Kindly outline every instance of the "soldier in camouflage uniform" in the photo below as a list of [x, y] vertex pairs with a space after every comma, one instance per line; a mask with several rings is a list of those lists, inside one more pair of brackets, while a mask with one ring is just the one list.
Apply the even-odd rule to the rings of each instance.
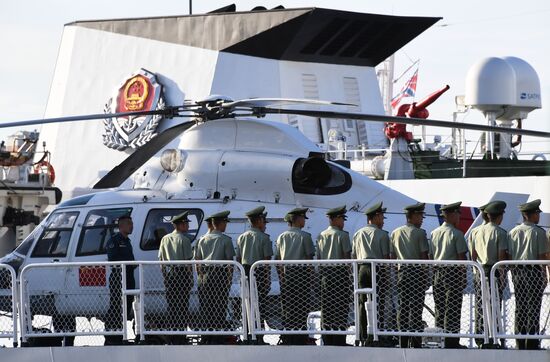
[[[232, 281], [232, 266], [216, 265], [205, 266], [197, 267], [199, 276], [199, 298], [201, 309], [202, 320], [207, 324], [203, 328], [218, 330], [225, 330], [228, 328], [226, 318], [228, 303], [229, 291]], [[197, 243], [195, 250], [195, 260], [233, 260], [235, 253], [231, 238], [224, 234], [229, 218], [228, 220], [229, 211], [223, 211], [214, 214], [209, 217], [212, 220], [213, 230], [202, 237]], [[203, 336], [200, 343], [207, 344], [218, 344], [223, 343], [223, 337], [217, 336]]]
[[[397, 319], [399, 331], [410, 331], [419, 332], [423, 331], [422, 313], [424, 304], [425, 292], [429, 287], [428, 277], [426, 268], [419, 265], [405, 264], [400, 266], [398, 272], [397, 291], [399, 303], [399, 308], [397, 312]], [[425, 230], [420, 228], [423, 222], [425, 206], [424, 202], [404, 207], [406, 215], [407, 224], [396, 229], [392, 232], [390, 240], [390, 254], [398, 260], [428, 260], [428, 242]], [[421, 337], [400, 336], [400, 348], [421, 348]]]
[[[511, 267], [512, 279], [514, 285], [516, 305], [515, 312], [515, 334], [539, 334], [540, 326], [540, 317], [543, 294], [547, 283], [546, 269], [539, 265], [517, 265]], [[518, 206], [523, 218], [523, 223], [510, 230], [508, 237], [508, 249], [509, 257], [513, 260], [546, 260], [550, 251], [550, 245], [543, 229], [537, 225], [540, 220], [540, 208], [541, 200], [538, 199]], [[518, 338], [517, 343], [519, 349], [540, 349], [540, 339], [524, 339]]]
[[[389, 238], [387, 233], [382, 230], [384, 223], [384, 214], [386, 210], [381, 201], [366, 209], [367, 221], [367, 225], [356, 232], [353, 237], [352, 248], [352, 257], [359, 260], [378, 259], [389, 259]], [[372, 335], [367, 335], [367, 314], [364, 306], [367, 301], [367, 295], [361, 294], [359, 297], [360, 306], [359, 311], [360, 333], [361, 345], [368, 345], [372, 344]], [[367, 263], [360, 264], [358, 275], [358, 283], [360, 288], [372, 288], [372, 281], [371, 264]], [[381, 289], [378, 293], [377, 307], [378, 325], [382, 327], [384, 322], [385, 296], [385, 292]], [[385, 285], [387, 278], [387, 270], [384, 268], [378, 268], [376, 272], [378, 286]]]
[[[349, 265], [322, 265], [319, 267], [321, 274], [321, 307], [322, 315], [321, 326], [323, 330], [346, 330], [348, 326], [349, 306], [352, 299], [352, 286], [350, 280]], [[349, 234], [343, 230], [346, 218], [346, 205], [331, 209], [325, 212], [329, 219], [329, 227], [325, 230], [321, 232], [317, 239], [317, 258], [321, 260], [332, 259], [349, 259], [351, 252], [351, 246]], [[342, 346], [346, 345], [346, 335], [329, 335], [327, 334], [322, 336], [324, 345], [337, 345]]]
[[[443, 329], [446, 333], [460, 333], [462, 302], [462, 293], [466, 285], [466, 269], [462, 266], [440, 266], [435, 269], [434, 276], [433, 289], [436, 319], [436, 326]], [[467, 245], [463, 233], [457, 229], [460, 221], [460, 209], [461, 201], [456, 203], [445, 205], [441, 207], [441, 213], [444, 219], [444, 223], [431, 232], [431, 252], [434, 260], [466, 260]], [[445, 338], [445, 348], [464, 348], [459, 343], [459, 338], [455, 337]]]
[[[283, 323], [285, 328], [292, 330], [307, 330], [307, 319], [310, 309], [311, 296], [309, 288], [312, 282], [311, 268], [305, 266], [293, 265], [287, 265], [278, 269], [281, 288]], [[281, 234], [276, 241], [276, 259], [285, 260], [308, 260], [313, 258], [315, 251], [310, 233], [301, 230], [305, 225], [307, 208], [295, 208], [287, 213], [285, 219], [289, 225], [289, 229]], [[308, 338], [307, 334], [303, 335], [285, 335], [281, 337], [283, 344], [306, 344]]]
[[[475, 319], [476, 323], [475, 334], [482, 334], [484, 329], [482, 324], [484, 324], [482, 302], [482, 283], [488, 284], [492, 266], [498, 261], [506, 259], [507, 243], [507, 232], [499, 226], [502, 221], [506, 206], [506, 203], [502, 201], [494, 201], [486, 205], [484, 212], [487, 216], [488, 222], [477, 228], [472, 238], [473, 229], [469, 239], [469, 247], [472, 260], [480, 263], [483, 269], [486, 280], [480, 280], [480, 275], [476, 273], [475, 287], [476, 299]], [[500, 270], [497, 270], [495, 274], [499, 293], [499, 300], [501, 299], [504, 285], [501, 279]], [[483, 343], [483, 339], [476, 339], [476, 343], [481, 347]]]
[[[491, 203], [488, 203], [483, 205], [478, 208], [480, 210], [482, 219], [482, 223], [479, 225], [473, 228], [469, 231], [469, 234], [467, 240], [468, 246], [472, 245], [473, 242], [476, 234], [481, 228], [489, 222], [489, 218], [487, 213], [485, 212], [485, 208]], [[470, 250], [470, 258], [471, 256], [471, 248]]]
[[[265, 233], [267, 221], [267, 213], [264, 206], [260, 206], [249, 211], [246, 214], [251, 226], [249, 230], [239, 236], [237, 242], [237, 261], [242, 263], [244, 269], [247, 277], [250, 278], [250, 268], [256, 261], [265, 260], [270, 260], [273, 254], [272, 243], [269, 235]], [[266, 311], [265, 305], [267, 296], [271, 287], [270, 272], [270, 266], [266, 265], [256, 269], [255, 276], [258, 294], [258, 301], [261, 320], [265, 319]], [[258, 343], [263, 344], [263, 336], [258, 336]]]
[[[173, 329], [184, 331], [186, 330], [189, 322], [188, 306], [190, 293], [194, 283], [192, 269], [192, 265], [162, 265], [162, 271], [166, 293], [166, 299], [168, 306], [168, 326]], [[171, 221], [174, 226], [174, 231], [166, 235], [161, 239], [159, 248], [158, 257], [160, 261], [167, 261], [192, 260], [191, 242], [189, 236], [186, 234], [189, 229], [188, 211], [182, 213], [173, 217]], [[187, 344], [186, 335], [180, 336], [171, 336], [170, 340], [172, 344]]]

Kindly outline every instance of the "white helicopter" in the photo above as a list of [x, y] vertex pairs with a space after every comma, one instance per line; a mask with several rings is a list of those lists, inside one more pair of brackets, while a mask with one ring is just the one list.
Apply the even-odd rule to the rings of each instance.
[[[353, 233], [365, 224], [364, 209], [382, 200], [387, 210], [386, 230], [390, 231], [404, 223], [403, 207], [417, 201], [324, 157], [323, 152], [293, 126], [261, 119], [268, 114], [297, 114], [305, 116], [366, 121], [425, 124], [428, 120], [333, 111], [298, 109], [293, 107], [313, 104], [319, 107], [335, 107], [342, 103], [287, 99], [251, 99], [236, 101], [214, 95], [205, 100], [148, 112], [109, 113], [108, 117], [125, 117], [148, 114], [162, 114], [182, 121], [161, 133], [114, 168], [93, 187], [99, 191], [63, 202], [13, 251], [0, 260], [18, 270], [27, 265], [35, 263], [76, 262], [99, 262], [107, 260], [105, 244], [117, 230], [116, 219], [122, 215], [131, 214], [135, 227], [131, 239], [136, 260], [156, 260], [160, 239], [172, 229], [169, 218], [184, 211], [189, 211], [191, 221], [189, 233], [195, 240], [206, 231], [205, 216], [223, 210], [230, 210], [231, 221], [226, 232], [234, 241], [247, 227], [245, 212], [259, 205], [265, 205], [270, 224], [267, 231], [273, 239], [287, 228], [283, 218], [287, 211], [297, 206], [309, 208], [306, 230], [314, 236], [327, 227], [326, 209], [345, 204], [349, 208], [346, 230]], [[79, 294], [63, 296], [72, 300], [65, 300], [55, 312], [59, 315], [74, 316], [91, 316], [105, 314], [109, 301], [104, 298], [92, 303], [83, 304]], [[79, 274], [73, 269], [56, 268], [58, 275], [48, 275], [47, 287], [42, 286], [40, 292], [55, 296], [69, 285], [78, 285]], [[550, 133], [430, 120], [430, 124], [443, 127], [505, 132], [550, 138]], [[43, 123], [95, 120], [105, 118], [105, 114], [6, 123], [2, 123], [1, 128]], [[513, 225], [520, 219], [514, 203], [524, 202], [528, 195], [496, 195], [502, 199], [511, 200], [504, 224]], [[429, 232], [440, 224], [439, 205], [429, 204], [426, 208], [426, 216], [423, 227]], [[463, 207], [463, 230], [468, 230], [476, 217], [477, 209]], [[128, 177], [134, 177], [133, 189], [117, 189]], [[162, 149], [179, 136], [180, 142], [178, 148]], [[52, 310], [40, 314], [53, 314]], [[278, 292], [273, 285], [272, 293]]]

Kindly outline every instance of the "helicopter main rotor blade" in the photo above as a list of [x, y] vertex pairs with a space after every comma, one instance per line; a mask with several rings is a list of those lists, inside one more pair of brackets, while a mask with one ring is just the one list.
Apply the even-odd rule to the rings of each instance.
[[[186, 117], [186, 115], [180, 115], [179, 112], [183, 107], [166, 107], [165, 109], [146, 111], [125, 112], [113, 113], [106, 113], [94, 114], [75, 116], [71, 116], [50, 118], [29, 120], [9, 122], [0, 122], [0, 128], [19, 127], [23, 126], [47, 124], [52, 123], [60, 123], [93, 120], [111, 118], [115, 118], [133, 116], [156, 115], [163, 115], [168, 118], [171, 118], [176, 116], [181, 117]], [[195, 117], [194, 115], [190, 115], [187, 117]]]
[[117, 166], [112, 169], [93, 186], [93, 189], [101, 189], [117, 187], [119, 186], [140, 167], [175, 138], [195, 124], [195, 121], [188, 121], [167, 129], [152, 139], [145, 145], [138, 149]]
[[453, 122], [438, 120], [415, 118], [409, 118], [392, 116], [343, 112], [308, 110], [285, 109], [273, 108], [261, 108], [256, 110], [259, 116], [263, 116], [267, 114], [280, 114], [299, 115], [318, 118], [347, 119], [362, 121], [385, 122], [389, 122], [416, 125], [433, 126], [438, 127], [464, 129], [480, 131], [487, 131], [499, 133], [507, 133], [517, 135], [533, 136], [537, 137], [550, 138], [550, 132], [546, 132], [523, 129], [499, 127], [484, 125], [480, 125], [461, 122]]
[[308, 105], [329, 106], [333, 105], [340, 106], [351, 106], [358, 107], [354, 104], [326, 101], [308, 99], [278, 98], [252, 98], [250, 99], [246, 99], [223, 103], [221, 106], [225, 108], [251, 107], [250, 108], [264, 107], [302, 105]]

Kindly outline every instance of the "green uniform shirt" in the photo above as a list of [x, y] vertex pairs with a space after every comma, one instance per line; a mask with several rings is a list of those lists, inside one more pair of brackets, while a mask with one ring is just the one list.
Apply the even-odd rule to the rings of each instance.
[[190, 240], [186, 234], [175, 230], [171, 233], [166, 235], [162, 238], [160, 243], [158, 255], [158, 259], [162, 261], [185, 260], [190, 260], [192, 257], [191, 244]]
[[523, 222], [523, 223], [513, 228], [508, 235], [508, 252], [512, 260], [538, 260], [540, 254], [548, 253], [550, 248], [547, 238], [543, 229], [533, 223], [527, 222]]
[[476, 261], [483, 265], [491, 266], [498, 262], [498, 255], [500, 250], [507, 250], [507, 231], [495, 224], [490, 222], [479, 227], [470, 244], [471, 254], [475, 248], [477, 255]]
[[434, 260], [457, 260], [460, 253], [465, 253], [467, 249], [466, 241], [462, 232], [447, 222], [445, 222], [440, 226], [431, 232], [431, 250]]
[[362, 228], [355, 233], [353, 237], [352, 257], [358, 259], [381, 259], [386, 258], [389, 254], [389, 240], [388, 233], [380, 229], [374, 225], [369, 224]]
[[477, 233], [483, 226], [487, 224], [484, 220], [481, 224], [473, 228], [470, 232], [468, 236], [467, 242], [468, 248], [470, 250], [470, 254], [473, 249], [474, 241]]
[[269, 235], [256, 228], [252, 227], [247, 231], [239, 236], [237, 242], [237, 254], [240, 258], [242, 265], [250, 265], [259, 260], [264, 260], [271, 257], [273, 254], [271, 241]]
[[283, 260], [300, 260], [313, 257], [314, 253], [315, 253], [312, 239], [310, 234], [296, 227], [290, 227], [290, 229], [282, 233], [278, 238], [276, 244], [276, 258]]
[[317, 252], [316, 254], [318, 259], [343, 259], [346, 254], [350, 253], [351, 249], [351, 245], [349, 235], [347, 232], [332, 226], [329, 226], [328, 228], [320, 233], [317, 239]]
[[219, 231], [214, 230], [202, 236], [195, 247], [195, 259], [200, 260], [232, 260], [235, 254], [231, 238]]
[[426, 231], [411, 224], [408, 223], [396, 229], [391, 233], [390, 246], [390, 252], [395, 255], [397, 259], [422, 259], [421, 253], [429, 251]]

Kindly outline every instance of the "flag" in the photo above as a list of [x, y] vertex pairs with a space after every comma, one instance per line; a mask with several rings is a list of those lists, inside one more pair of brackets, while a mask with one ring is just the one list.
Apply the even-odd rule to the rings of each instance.
[[418, 73], [418, 68], [413, 75], [405, 84], [398, 94], [394, 97], [392, 98], [391, 103], [391, 107], [395, 109], [399, 104], [402, 99], [402, 98], [409, 97], [414, 97], [415, 95], [416, 90]]

